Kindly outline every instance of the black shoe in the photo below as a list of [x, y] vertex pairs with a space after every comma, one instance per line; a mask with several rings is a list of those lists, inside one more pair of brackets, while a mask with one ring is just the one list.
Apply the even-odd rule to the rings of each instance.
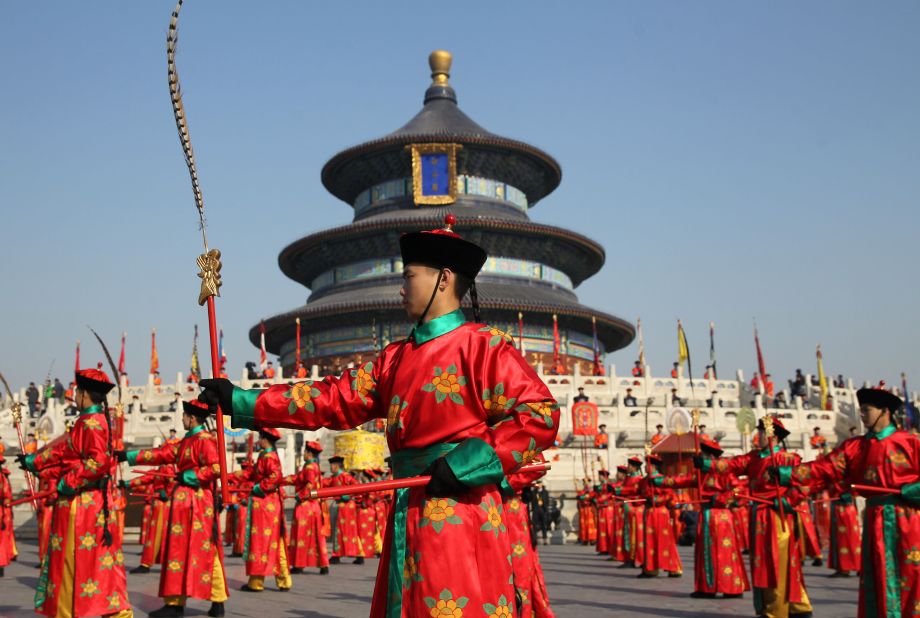
[[149, 573], [150, 571], [150, 567], [142, 565], [139, 566], [134, 568], [130, 570], [129, 573], [134, 574], [140, 574]]
[[0, 567], [0, 577], [4, 577], [5, 575], [5, 569], [4, 567]]
[[329, 567], [327, 566], [323, 566], [325, 567], [320, 567], [319, 574], [321, 575], [325, 575], [329, 574]]
[[710, 599], [716, 597], [716, 593], [710, 593], [698, 591], [694, 591], [688, 595], [692, 598], [702, 599], [703, 598]]
[[282, 592], [286, 592], [290, 591], [290, 587], [283, 588], [279, 587], [278, 590], [278, 591]]
[[184, 606], [176, 605], [165, 605], [157, 610], [151, 612], [147, 615], [152, 618], [171, 618], [184, 616]]
[[230, 554], [230, 557], [242, 557], [243, 554], [241, 553], [236, 552]]
[[637, 578], [656, 578], [657, 574], [650, 573], [645, 571], [641, 571], [637, 576]]
[[835, 571], [829, 575], [828, 576], [828, 577], [833, 578], [846, 578], [851, 577], [851, 575], [849, 571], [844, 572], [840, 571]]
[[364, 564], [364, 557], [360, 556], [354, 560], [353, 564], [357, 565], [361, 565]]
[[682, 577], [683, 574], [679, 572], [669, 572], [668, 575], [669, 578], [678, 578]]
[[211, 606], [207, 614], [209, 617], [217, 618], [225, 616], [224, 603], [212, 602]]
[[335, 556], [330, 559], [330, 564], [340, 564], [341, 561], [340, 558], [341, 557]]
[[722, 598], [729, 599], [737, 598], [741, 598], [743, 597], [743, 593], [732, 594], [724, 593]]
[[290, 569], [290, 573], [293, 574], [302, 574], [303, 572], [303, 568], [299, 567], [295, 567]]
[[635, 564], [631, 561], [627, 561], [622, 564], [618, 567], [616, 567], [622, 569], [631, 568], [635, 568]]
[[247, 582], [247, 584], [241, 585], [240, 590], [246, 592], [263, 592], [263, 590], [258, 590], [250, 587]]
[[818, 567], [823, 566], [824, 563], [822, 558], [818, 557], [812, 562], [812, 566]]

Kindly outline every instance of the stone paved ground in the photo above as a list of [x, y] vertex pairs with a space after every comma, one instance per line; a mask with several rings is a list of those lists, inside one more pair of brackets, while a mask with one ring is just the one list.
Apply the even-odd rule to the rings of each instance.
[[[587, 547], [565, 545], [540, 547], [552, 605], [559, 618], [665, 616], [684, 618], [708, 616], [754, 616], [749, 592], [743, 599], [723, 600], [693, 600], [686, 597], [692, 590], [692, 548], [680, 548], [687, 573], [679, 579], [636, 580], [636, 570], [617, 569], [615, 563], [605, 561]], [[367, 617], [377, 560], [368, 560], [364, 566], [345, 564], [333, 567], [333, 574], [327, 577], [315, 574], [295, 575], [295, 589], [285, 594], [273, 590], [271, 581], [267, 591], [260, 594], [233, 592], [227, 607], [227, 616], [271, 618]], [[20, 543], [20, 560], [6, 568], [6, 578], [0, 580], [0, 617], [28, 617], [37, 576], [35, 544], [25, 541]], [[806, 578], [817, 617], [838, 618], [856, 616], [857, 579], [827, 579], [828, 569], [808, 566]], [[139, 618], [162, 604], [156, 596], [158, 575], [156, 568], [148, 575], [129, 575], [129, 593]], [[233, 590], [244, 582], [242, 561], [232, 557], [228, 562], [228, 577]], [[186, 616], [205, 616], [208, 603], [192, 601], [186, 612]], [[138, 564], [139, 546], [130, 545], [125, 548], [127, 566], [132, 567]]]

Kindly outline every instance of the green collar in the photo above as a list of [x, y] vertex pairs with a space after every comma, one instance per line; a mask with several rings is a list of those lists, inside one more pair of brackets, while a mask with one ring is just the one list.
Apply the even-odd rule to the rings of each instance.
[[187, 431], [185, 435], [186, 439], [187, 438], [191, 437], [199, 433], [205, 429], [204, 425], [198, 425]]
[[897, 431], [897, 427], [892, 423], [885, 428], [878, 432], [870, 432], [865, 435], [869, 438], [874, 438], [877, 440], [882, 440], [888, 437]]
[[89, 407], [81, 411], [79, 415], [86, 415], [93, 414], [102, 413], [102, 409], [101, 405], [96, 404]]
[[466, 321], [461, 309], [458, 309], [433, 319], [424, 324], [414, 328], [410, 336], [417, 344], [421, 345], [429, 341], [454, 330], [464, 324]]
[[275, 447], [266, 447], [261, 450], [261, 454], [267, 454], [275, 451]]
[[317, 462], [317, 459], [313, 458], [314, 459], [306, 459], [304, 460], [304, 464], [312, 464]]
[[[759, 453], [760, 458], [766, 458], [770, 456], [769, 448], [764, 448]], [[781, 449], [780, 445], [774, 445], [772, 453], [778, 453]]]

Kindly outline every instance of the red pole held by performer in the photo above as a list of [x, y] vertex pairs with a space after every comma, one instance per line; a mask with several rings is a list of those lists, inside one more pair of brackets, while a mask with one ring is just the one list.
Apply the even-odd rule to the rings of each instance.
[[[774, 449], [774, 434], [773, 419], [770, 415], [763, 417], [764, 432], [768, 442], [768, 447], [770, 450], [770, 457], [773, 468], [776, 469], [776, 461]], [[785, 511], [782, 505], [782, 500], [778, 475], [774, 475], [774, 481], [776, 492], [776, 500], [780, 509], [780, 520], [783, 533], [786, 533], [786, 524]]]
[[[701, 411], [697, 408], [694, 408], [691, 413], [693, 425], [695, 448], [695, 453], [698, 457], [701, 452], [699, 434], [699, 423]], [[702, 481], [702, 477], [701, 470], [696, 469], [696, 474], [698, 494], [698, 499], [703, 500]]]

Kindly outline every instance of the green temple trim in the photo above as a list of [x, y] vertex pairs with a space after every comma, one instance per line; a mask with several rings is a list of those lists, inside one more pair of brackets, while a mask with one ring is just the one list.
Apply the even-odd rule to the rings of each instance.
[[265, 391], [261, 389], [252, 389], [248, 390], [234, 387], [232, 394], [232, 405], [231, 424], [234, 429], [246, 429], [253, 430], [257, 429], [254, 421], [256, 402], [260, 394]]
[[461, 309], [458, 308], [452, 312], [442, 315], [414, 328], [410, 336], [419, 345], [423, 344], [452, 331], [466, 323], [465, 317]]

